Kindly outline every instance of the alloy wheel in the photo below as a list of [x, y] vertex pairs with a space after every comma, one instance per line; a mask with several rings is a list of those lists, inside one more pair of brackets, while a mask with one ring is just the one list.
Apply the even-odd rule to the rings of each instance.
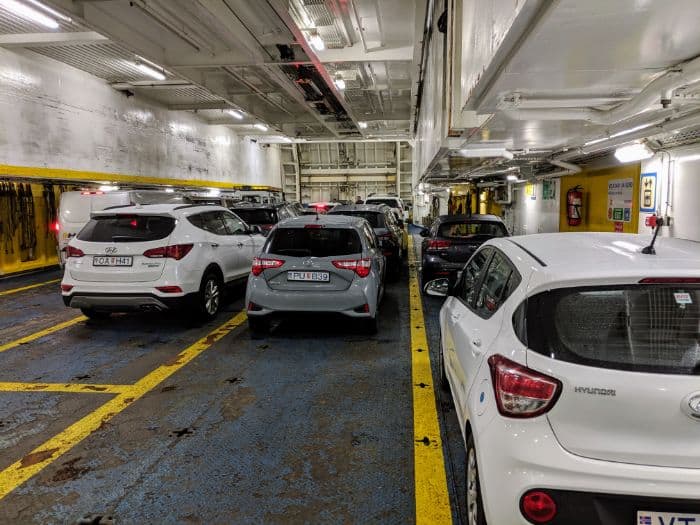
[[213, 315], [217, 313], [219, 307], [220, 297], [220, 292], [218, 283], [215, 278], [210, 278], [206, 283], [204, 291], [204, 298], [205, 310], [209, 315]]
[[467, 507], [468, 521], [469, 525], [477, 525], [479, 517], [478, 512], [478, 504], [479, 488], [478, 473], [474, 448], [473, 447], [468, 450], [467, 469]]

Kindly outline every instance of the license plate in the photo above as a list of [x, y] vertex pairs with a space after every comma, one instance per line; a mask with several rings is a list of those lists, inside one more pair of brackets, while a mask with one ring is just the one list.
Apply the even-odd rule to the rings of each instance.
[[133, 256], [93, 256], [93, 266], [133, 266]]
[[300, 281], [323, 282], [329, 282], [330, 279], [329, 272], [307, 271], [288, 271], [287, 274], [287, 281]]
[[637, 525], [683, 525], [700, 524], [700, 514], [694, 514], [670, 512], [637, 511]]

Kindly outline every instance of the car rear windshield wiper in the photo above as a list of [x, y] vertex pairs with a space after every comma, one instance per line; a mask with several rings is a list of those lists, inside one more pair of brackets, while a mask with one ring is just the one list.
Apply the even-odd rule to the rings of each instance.
[[112, 241], [115, 242], [134, 242], [144, 241], [148, 240], [141, 237], [131, 236], [117, 235], [119, 236], [112, 236]]
[[312, 254], [311, 250], [307, 249], [278, 249], [273, 253], [280, 255], [306, 256], [311, 256]]

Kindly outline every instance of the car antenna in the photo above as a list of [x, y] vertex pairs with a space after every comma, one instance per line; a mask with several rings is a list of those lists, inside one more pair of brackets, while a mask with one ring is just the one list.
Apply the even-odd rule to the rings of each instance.
[[647, 246], [642, 249], [641, 253], [649, 255], [657, 255], [654, 246], [655, 242], [661, 226], [663, 226], [664, 222], [663, 217], [651, 216], [649, 219], [649, 226], [656, 227], [651, 243]]

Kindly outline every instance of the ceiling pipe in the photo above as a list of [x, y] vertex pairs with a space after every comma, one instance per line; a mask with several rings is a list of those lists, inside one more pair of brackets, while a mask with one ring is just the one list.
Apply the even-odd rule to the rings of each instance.
[[680, 88], [700, 81], [700, 56], [671, 68], [646, 85], [641, 92], [627, 101], [609, 110], [599, 110], [591, 108], [541, 109], [522, 109], [506, 110], [502, 113], [513, 120], [583, 120], [598, 124], [610, 125], [630, 118], [647, 111], [653, 106], [658, 104], [665, 108], [682, 101], [673, 98], [673, 92]]
[[564, 160], [609, 149], [629, 142], [646, 138], [664, 133], [669, 133], [673, 131], [689, 127], [700, 126], [700, 111], [695, 111], [681, 117], [663, 122], [628, 134], [602, 141], [598, 141], [592, 144], [564, 152], [555, 156], [554, 159], [559, 160]]

